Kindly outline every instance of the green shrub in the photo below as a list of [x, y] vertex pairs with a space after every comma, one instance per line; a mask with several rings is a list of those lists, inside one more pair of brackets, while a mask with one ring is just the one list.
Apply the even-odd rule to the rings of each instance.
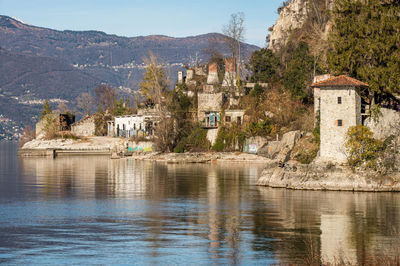
[[196, 126], [188, 136], [184, 138], [182, 138], [174, 148], [174, 152], [178, 153], [182, 153], [186, 151], [205, 151], [209, 150], [211, 145], [207, 138], [207, 130], [204, 129], [199, 126]]
[[176, 153], [184, 153], [185, 151], [186, 146], [187, 142], [187, 140], [188, 139], [184, 138], [180, 140], [178, 144], [174, 147], [173, 152]]
[[212, 148], [216, 151], [223, 151], [234, 150], [238, 134], [238, 129], [236, 125], [232, 125], [232, 126], [228, 128], [228, 127], [224, 125], [219, 128], [217, 138], [215, 143]]
[[310, 164], [314, 159], [317, 156], [318, 150], [314, 150], [308, 151], [302, 150], [295, 156], [296, 160], [303, 164]]
[[220, 152], [224, 151], [225, 147], [223, 140], [221, 138], [217, 138], [216, 142], [215, 143], [212, 148], [214, 148], [212, 149], [218, 152]]
[[345, 148], [348, 155], [348, 161], [349, 165], [354, 167], [365, 164], [364, 165], [369, 168], [376, 168], [377, 164], [376, 160], [380, 156], [384, 149], [384, 142], [380, 141], [373, 138], [373, 133], [366, 127], [362, 125], [358, 125], [349, 128], [346, 134]]
[[249, 124], [247, 128], [247, 132], [252, 136], [266, 136], [270, 134], [273, 128], [272, 122], [268, 119], [265, 120], [260, 122], [253, 122]]

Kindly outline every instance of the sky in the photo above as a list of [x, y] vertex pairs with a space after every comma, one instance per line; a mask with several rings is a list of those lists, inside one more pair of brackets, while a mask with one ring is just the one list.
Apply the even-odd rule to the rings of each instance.
[[265, 38], [268, 33], [267, 29], [274, 24], [278, 16], [277, 9], [283, 0], [155, 0], [0, 0], [0, 15], [15, 17], [29, 24], [37, 26], [60, 30], [97, 30], [116, 35], [131, 37], [158, 34], [176, 37], [184, 37], [213, 32], [222, 32], [223, 25], [228, 24], [231, 14], [241, 12], [245, 13], [245, 41], [265, 48]]

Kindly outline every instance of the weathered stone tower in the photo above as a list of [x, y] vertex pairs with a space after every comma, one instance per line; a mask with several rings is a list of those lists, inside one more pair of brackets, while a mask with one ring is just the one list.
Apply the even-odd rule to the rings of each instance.
[[362, 82], [344, 75], [330, 78], [312, 84], [315, 94], [319, 93], [319, 97], [316, 95], [314, 104], [318, 106], [314, 109], [320, 111], [320, 159], [322, 160], [343, 163], [347, 161], [344, 145], [346, 133], [350, 127], [355, 126], [362, 123], [361, 118], [361, 101], [360, 90], [368, 87], [368, 84]]
[[235, 87], [237, 86], [236, 81], [237, 83], [236, 72], [236, 60], [233, 58], [226, 58], [225, 61], [225, 73], [222, 85], [224, 87]]
[[219, 83], [218, 71], [218, 67], [217, 63], [210, 63], [208, 67], [208, 73], [207, 80], [207, 84], [214, 85]]

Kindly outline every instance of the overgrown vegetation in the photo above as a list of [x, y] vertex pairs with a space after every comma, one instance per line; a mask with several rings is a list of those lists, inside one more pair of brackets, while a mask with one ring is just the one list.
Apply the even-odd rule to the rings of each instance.
[[378, 164], [378, 159], [383, 152], [384, 148], [383, 142], [373, 138], [373, 133], [366, 127], [362, 125], [358, 125], [350, 128], [346, 134], [345, 146], [348, 158], [348, 162], [350, 166], [355, 167], [360, 166], [364, 166], [367, 168], [376, 169]]
[[188, 136], [182, 138], [179, 142], [174, 148], [174, 152], [179, 153], [190, 151], [194, 152], [207, 151], [210, 149], [211, 145], [207, 138], [207, 130], [203, 129], [200, 125], [196, 125]]

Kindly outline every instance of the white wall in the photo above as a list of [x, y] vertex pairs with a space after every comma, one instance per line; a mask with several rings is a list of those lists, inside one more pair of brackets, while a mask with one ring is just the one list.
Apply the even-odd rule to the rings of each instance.
[[[143, 130], [145, 129], [144, 116], [137, 116], [133, 115], [131, 116], [125, 116], [115, 117], [115, 131], [119, 127], [120, 130], [124, 130], [122, 129], [129, 130], [133, 130], [131, 129], [137, 130], [141, 129]], [[124, 127], [125, 124], [125, 129]]]

